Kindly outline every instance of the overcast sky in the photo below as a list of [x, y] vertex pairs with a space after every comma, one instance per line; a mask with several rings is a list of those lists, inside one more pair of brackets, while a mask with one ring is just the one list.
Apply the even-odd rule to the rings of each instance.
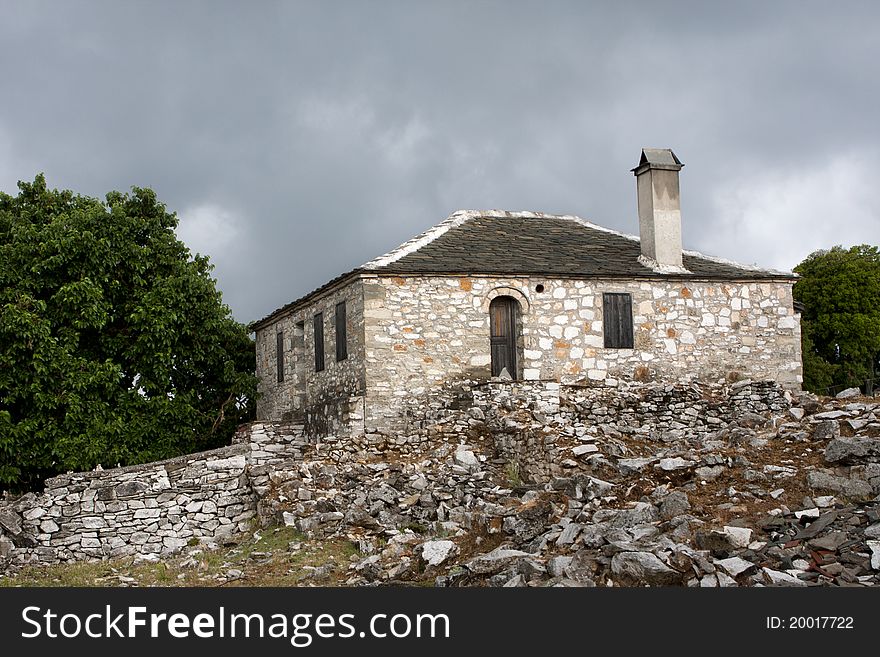
[[194, 251], [209, 255], [226, 302], [240, 321], [249, 322], [403, 242], [461, 208], [495, 208], [577, 214], [609, 228], [638, 232], [635, 180], [630, 172], [643, 146], [671, 147], [686, 165], [681, 175], [684, 246], [709, 254], [789, 270], [812, 251], [838, 244], [880, 243], [880, 2], [487, 2], [343, 1], [287, 2], [45, 2], [0, 0], [0, 190], [15, 195], [17, 182], [45, 172], [49, 185], [103, 198], [107, 191], [150, 186], [180, 219], [178, 234]]

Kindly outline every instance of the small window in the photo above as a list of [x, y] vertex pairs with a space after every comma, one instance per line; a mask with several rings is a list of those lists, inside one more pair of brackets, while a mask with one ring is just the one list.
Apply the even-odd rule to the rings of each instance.
[[632, 349], [634, 345], [633, 334], [632, 302], [631, 295], [626, 293], [603, 293], [603, 313], [604, 347], [616, 349]]
[[277, 380], [279, 383], [284, 381], [284, 359], [283, 336], [283, 332], [278, 332], [276, 335], [276, 356], [277, 376]]
[[335, 314], [336, 361], [341, 361], [347, 359], [347, 349], [346, 306], [346, 302], [341, 302], [336, 305]]
[[315, 361], [315, 370], [316, 372], [324, 370], [325, 365], [324, 360], [324, 340], [323, 317], [323, 313], [317, 313], [314, 317], [314, 339]]

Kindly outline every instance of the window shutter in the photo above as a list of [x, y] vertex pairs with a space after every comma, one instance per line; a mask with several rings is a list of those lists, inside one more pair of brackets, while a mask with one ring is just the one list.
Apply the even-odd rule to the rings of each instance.
[[314, 339], [315, 361], [315, 370], [316, 372], [324, 370], [324, 343], [323, 320], [323, 313], [318, 313], [314, 315]]
[[634, 345], [633, 334], [632, 301], [629, 293], [603, 293], [603, 314], [604, 348], [632, 349]]
[[276, 335], [276, 357], [277, 379], [279, 383], [284, 381], [284, 359], [283, 336], [283, 332], [278, 332]]
[[337, 362], [347, 359], [347, 339], [346, 302], [341, 302], [336, 305], [335, 316], [336, 358]]

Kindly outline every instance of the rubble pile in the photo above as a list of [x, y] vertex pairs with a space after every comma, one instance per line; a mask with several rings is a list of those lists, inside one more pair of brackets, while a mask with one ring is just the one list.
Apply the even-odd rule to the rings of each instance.
[[[310, 536], [347, 536], [363, 555], [351, 565], [349, 585], [429, 582], [439, 586], [815, 586], [875, 586], [880, 579], [880, 403], [863, 397], [820, 401], [809, 393], [790, 395], [763, 383], [740, 382], [725, 395], [714, 396], [696, 387], [648, 391], [605, 414], [594, 400], [587, 404], [575, 394], [546, 386], [540, 395], [517, 395], [512, 386], [501, 386], [428, 428], [430, 447], [418, 455], [395, 452], [393, 444], [350, 452], [321, 444], [303, 459], [273, 468], [261, 503], [263, 519], [292, 525]], [[535, 453], [554, 455], [553, 472], [529, 466]], [[660, 422], [649, 422], [652, 411]]]

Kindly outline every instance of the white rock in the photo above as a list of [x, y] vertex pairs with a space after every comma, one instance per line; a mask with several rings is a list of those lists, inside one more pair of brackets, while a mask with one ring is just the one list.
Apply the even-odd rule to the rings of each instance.
[[665, 471], [671, 471], [690, 467], [694, 465], [694, 463], [680, 457], [675, 457], [671, 458], [667, 458], [661, 459], [657, 467]]
[[246, 466], [246, 459], [244, 455], [236, 456], [224, 459], [208, 460], [205, 464], [208, 470], [243, 470]]
[[46, 513], [45, 509], [38, 507], [34, 508], [24, 512], [23, 517], [28, 520], [32, 520], [37, 519], [41, 517]]
[[50, 519], [40, 522], [40, 528], [42, 532], [47, 534], [55, 532], [59, 530], [59, 526], [54, 522]]
[[794, 512], [795, 518], [800, 519], [805, 518], [814, 520], [819, 518], [820, 514], [819, 508], [814, 508], [797, 511]]
[[577, 456], [581, 456], [586, 454], [598, 452], [599, 448], [595, 445], [591, 444], [582, 444], [584, 445], [579, 445], [572, 448], [572, 452]]
[[699, 586], [702, 588], [713, 588], [718, 587], [718, 582], [716, 576], [713, 574], [709, 574], [701, 578]]
[[446, 540], [427, 541], [420, 546], [422, 559], [430, 566], [437, 566], [441, 564], [449, 558], [457, 553], [458, 549], [454, 542]]
[[717, 571], [716, 576], [721, 587], [734, 587], [738, 586], [735, 580], [728, 575], [722, 571]]
[[871, 559], [871, 565], [872, 569], [876, 570], [880, 570], [880, 541], [875, 541], [867, 541], [866, 543], [868, 547], [872, 552]]
[[455, 454], [454, 459], [455, 463], [471, 471], [479, 470], [480, 466], [480, 463], [473, 451], [462, 449], [458, 449]]
[[723, 532], [727, 537], [728, 542], [735, 548], [747, 548], [751, 540], [752, 530], [748, 528], [735, 527], [731, 526], [723, 526]]
[[853, 397], [860, 396], [862, 391], [857, 387], [852, 387], [844, 390], [838, 393], [835, 397], [838, 399], [845, 399]]
[[738, 557], [729, 558], [715, 561], [715, 564], [719, 566], [734, 578], [746, 572], [755, 567], [755, 564]]
[[133, 561], [134, 565], [138, 565], [144, 563], [158, 563], [160, 559], [159, 554], [136, 554]]
[[794, 586], [806, 586], [806, 583], [795, 576], [785, 572], [773, 570], [766, 567], [762, 569], [764, 574], [767, 576], [771, 584], [777, 585]]

